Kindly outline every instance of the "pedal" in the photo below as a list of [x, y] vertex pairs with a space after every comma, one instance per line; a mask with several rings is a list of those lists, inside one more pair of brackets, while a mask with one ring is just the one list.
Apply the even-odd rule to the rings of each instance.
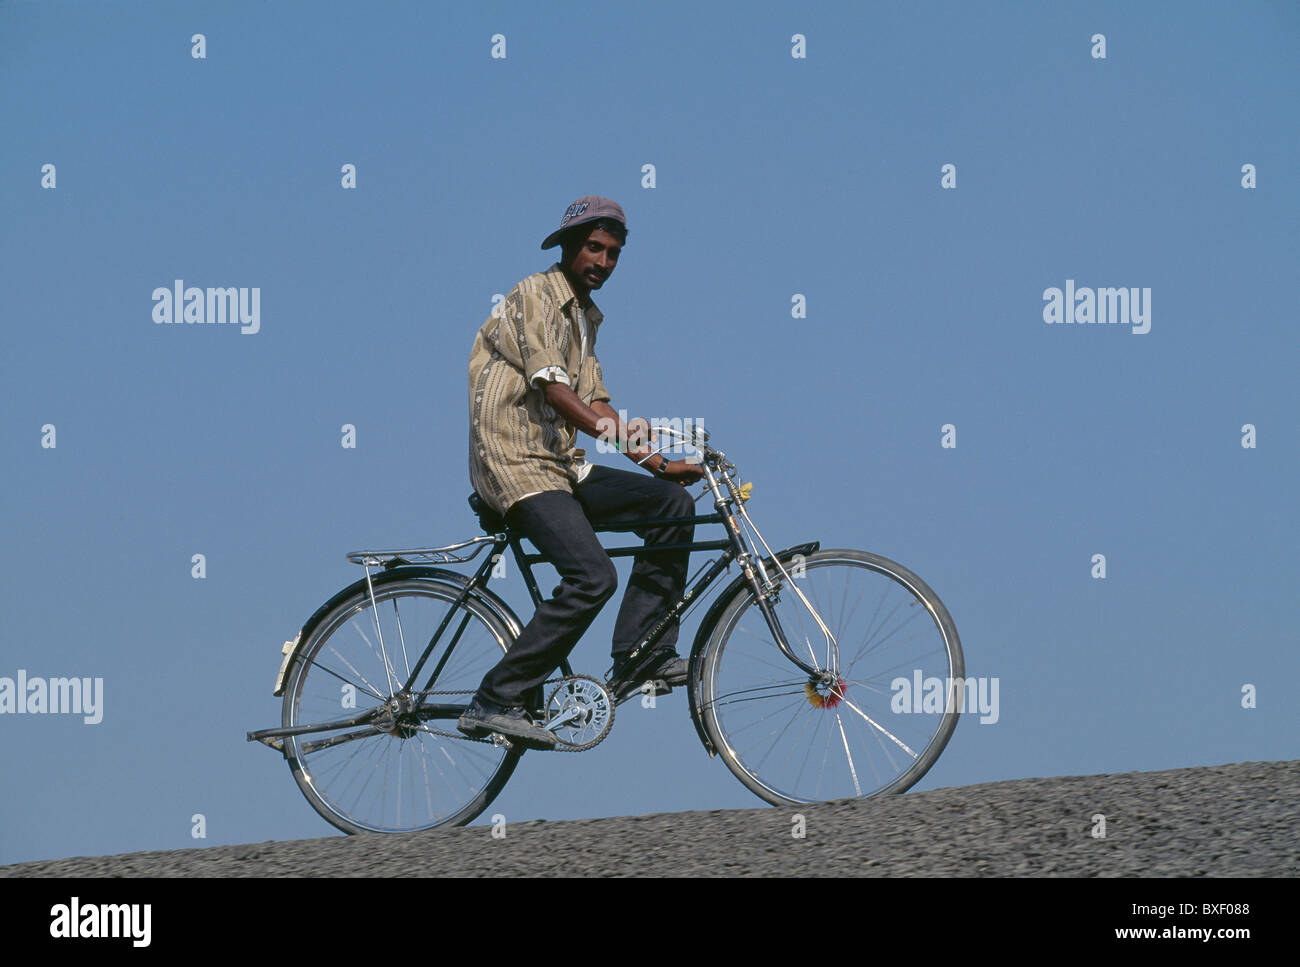
[[554, 751], [555, 746], [527, 739], [522, 737], [508, 736], [498, 732], [492, 732], [487, 736], [493, 744], [504, 749], [508, 752], [528, 750], [537, 751]]
[[655, 698], [672, 693], [673, 688], [662, 679], [646, 680], [638, 684], [626, 683], [616, 694], [615, 701], [616, 705], [620, 705], [631, 699], [649, 693], [645, 686], [653, 684]]
[[479, 739], [487, 737], [490, 735], [498, 737], [499, 733], [491, 733], [486, 729], [478, 727], [466, 728], [461, 726], [458, 721], [456, 728], [461, 734], [471, 739]]
[[455, 728], [463, 735], [471, 739], [487, 739], [495, 746], [502, 748], [509, 752], [526, 750], [545, 751], [552, 751], [555, 747], [537, 740], [532, 740], [523, 736], [509, 735], [480, 726], [465, 728], [458, 722]]

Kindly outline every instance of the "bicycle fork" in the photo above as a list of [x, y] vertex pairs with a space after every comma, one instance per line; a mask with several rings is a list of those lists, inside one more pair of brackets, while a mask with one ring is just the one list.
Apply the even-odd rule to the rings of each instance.
[[[785, 657], [813, 680], [831, 684], [838, 679], [839, 671], [838, 643], [815, 609], [762, 536], [743, 506], [747, 496], [738, 488], [732, 475], [723, 472], [720, 477], [728, 490], [731, 499], [723, 497], [712, 469], [706, 466], [707, 483], [715, 498], [715, 506], [722, 517], [724, 526], [739, 549], [736, 558], [755, 595], [757, 606], [772, 633], [776, 646]], [[791, 589], [811, 615], [827, 639], [827, 668], [818, 668], [806, 663], [793, 651], [773, 606], [781, 588], [781, 582], [769, 575], [753, 542], [737, 521], [731, 510], [733, 506], [766, 551], [787, 587]], [[719, 453], [720, 462], [726, 457]]]

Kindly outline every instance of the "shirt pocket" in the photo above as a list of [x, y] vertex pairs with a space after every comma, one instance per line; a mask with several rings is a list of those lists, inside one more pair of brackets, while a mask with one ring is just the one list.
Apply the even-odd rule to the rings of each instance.
[[595, 369], [595, 357], [589, 355], [581, 361], [579, 371], [576, 392], [585, 405], [590, 406], [596, 390]]

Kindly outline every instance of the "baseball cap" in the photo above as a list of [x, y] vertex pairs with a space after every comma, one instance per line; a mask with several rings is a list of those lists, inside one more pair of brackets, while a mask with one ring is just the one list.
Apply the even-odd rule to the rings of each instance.
[[613, 219], [626, 227], [626, 219], [622, 208], [613, 200], [599, 196], [583, 196], [572, 203], [566, 210], [560, 222], [560, 228], [548, 235], [541, 245], [543, 250], [556, 246], [560, 240], [560, 236], [567, 230], [576, 226], [606, 218]]

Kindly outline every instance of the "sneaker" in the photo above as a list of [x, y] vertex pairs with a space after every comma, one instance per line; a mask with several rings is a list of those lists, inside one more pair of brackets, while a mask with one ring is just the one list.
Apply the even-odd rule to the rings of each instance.
[[[674, 650], [667, 647], [642, 660], [639, 670], [628, 667], [625, 661], [617, 661], [608, 683], [615, 695], [616, 700], [638, 691], [645, 682], [653, 682], [656, 686], [656, 695], [667, 694], [673, 686], [685, 685], [689, 678], [689, 661], [678, 656]], [[629, 672], [634, 672], [634, 677], [627, 677]]]
[[457, 729], [468, 736], [477, 738], [492, 733], [498, 733], [530, 749], [547, 750], [554, 749], [558, 740], [554, 733], [541, 728], [533, 723], [524, 706], [501, 706], [487, 701], [476, 695], [470, 705], [457, 721]]

